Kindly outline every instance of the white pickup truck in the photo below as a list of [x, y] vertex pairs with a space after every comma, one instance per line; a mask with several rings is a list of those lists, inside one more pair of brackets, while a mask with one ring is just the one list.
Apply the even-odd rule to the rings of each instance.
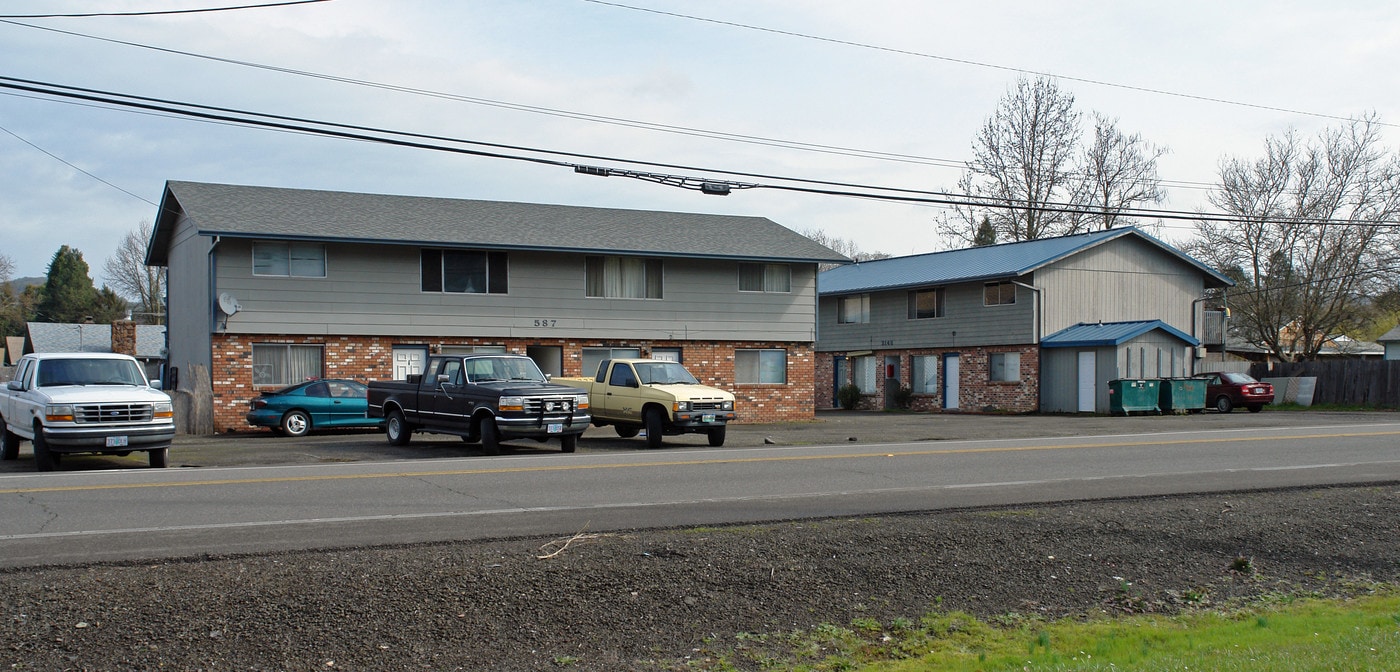
[[0, 459], [17, 460], [21, 440], [31, 440], [38, 470], [52, 471], [66, 453], [95, 453], [125, 455], [135, 451], [147, 451], [150, 467], [165, 468], [169, 448], [176, 432], [171, 398], [148, 382], [139, 363], [130, 356], [108, 353], [46, 353], [24, 355], [18, 364], [15, 377], [0, 390], [0, 417], [3, 421], [3, 440], [0, 444]]

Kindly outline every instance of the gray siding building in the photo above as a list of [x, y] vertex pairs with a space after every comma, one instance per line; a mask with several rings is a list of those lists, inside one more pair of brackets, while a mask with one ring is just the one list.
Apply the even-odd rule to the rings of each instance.
[[[835, 405], [837, 389], [849, 383], [859, 387], [867, 407], [893, 407], [900, 396], [922, 410], [1035, 411], [1107, 410], [1106, 381], [1138, 373], [1138, 361], [1127, 355], [1129, 348], [1149, 350], [1150, 371], [1158, 360], [1169, 362], [1162, 375], [1191, 371], [1202, 322], [1201, 300], [1207, 289], [1228, 287], [1233, 283], [1225, 276], [1167, 244], [1133, 227], [1084, 234], [864, 262], [824, 271], [819, 277], [817, 404]], [[1052, 362], [1046, 361], [1053, 336], [1081, 324], [1125, 323], [1161, 325], [1117, 344], [1118, 354], [1100, 352], [1104, 345], [1084, 346], [1096, 354], [1082, 358], [1074, 348], [1056, 349]], [[1089, 410], [1079, 402], [1089, 398], [1102, 401]], [[1091, 360], [1096, 363], [1091, 376], [1079, 375]]]
[[702, 380], [734, 391], [742, 402], [741, 421], [811, 417], [818, 264], [849, 261], [833, 251], [764, 218], [255, 187], [171, 181], [167, 185], [147, 253], [147, 264], [169, 268], [169, 363], [176, 369], [207, 368], [213, 390], [213, 422], [216, 432], [242, 427], [247, 400], [261, 391], [315, 377], [370, 379], [404, 378], [428, 353], [473, 350], [518, 352], [533, 357], [548, 374], [581, 375], [606, 356], [639, 355], [680, 359]]

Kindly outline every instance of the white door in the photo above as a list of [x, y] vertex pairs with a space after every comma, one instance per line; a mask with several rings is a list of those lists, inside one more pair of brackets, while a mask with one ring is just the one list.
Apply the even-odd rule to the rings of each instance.
[[1078, 412], [1096, 412], [1096, 353], [1092, 351], [1078, 352]]
[[400, 381], [406, 380], [409, 375], [422, 373], [426, 358], [426, 350], [418, 347], [412, 348], [393, 348], [393, 378]]
[[943, 359], [944, 363], [944, 370], [943, 409], [959, 409], [959, 383], [960, 379], [959, 372], [959, 364], [960, 360], [958, 354], [945, 354]]

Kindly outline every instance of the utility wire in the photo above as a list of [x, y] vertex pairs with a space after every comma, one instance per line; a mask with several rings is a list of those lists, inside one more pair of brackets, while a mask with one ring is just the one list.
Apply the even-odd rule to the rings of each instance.
[[163, 10], [120, 12], [82, 13], [27, 14], [19, 15], [0, 15], [0, 18], [9, 19], [58, 18], [83, 18], [172, 15], [217, 12], [251, 9], [256, 9], [327, 2], [331, 0], [290, 0], [282, 2], [278, 2], [233, 6], [177, 10]]
[[[571, 168], [582, 174], [632, 177], [714, 193], [728, 193], [730, 189], [757, 188], [918, 204], [932, 204], [1088, 215], [1104, 214], [1103, 208], [1054, 203], [1032, 205], [965, 194], [848, 183], [698, 167], [484, 142], [209, 106], [0, 76], [0, 88], [207, 120], [348, 139]], [[642, 172], [629, 169], [602, 167], [545, 157], [566, 157], [771, 180], [795, 184], [762, 184]], [[1224, 214], [1131, 208], [1122, 208], [1111, 211], [1118, 216], [1240, 223], [1254, 218]], [[1400, 222], [1369, 222], [1283, 217], [1269, 221], [1329, 225], [1394, 226]], [[494, 151], [431, 144], [425, 140], [488, 147]], [[544, 157], [509, 154], [493, 150], [506, 150], [544, 155]]]
[[151, 205], [158, 205], [150, 201], [102, 178], [70, 162], [6, 128], [0, 125], [0, 130], [20, 141], [79, 172], [106, 185]]
[[[582, 0], [594, 4], [683, 19], [840, 45], [992, 69], [1053, 78], [1146, 93], [1241, 107], [1343, 121], [1352, 121], [1348, 117], [1238, 101], [1132, 85], [1123, 84], [1088, 78], [1071, 76], [944, 56], [841, 39], [814, 35], [735, 22], [629, 5], [605, 0]], [[1375, 122], [1379, 125], [1394, 127], [1398, 124]]]

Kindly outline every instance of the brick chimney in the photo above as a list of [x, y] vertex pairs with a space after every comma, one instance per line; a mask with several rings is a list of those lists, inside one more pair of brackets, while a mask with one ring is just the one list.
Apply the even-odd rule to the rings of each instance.
[[113, 353], [136, 356], [136, 323], [129, 320], [114, 322], [111, 326], [111, 347]]

